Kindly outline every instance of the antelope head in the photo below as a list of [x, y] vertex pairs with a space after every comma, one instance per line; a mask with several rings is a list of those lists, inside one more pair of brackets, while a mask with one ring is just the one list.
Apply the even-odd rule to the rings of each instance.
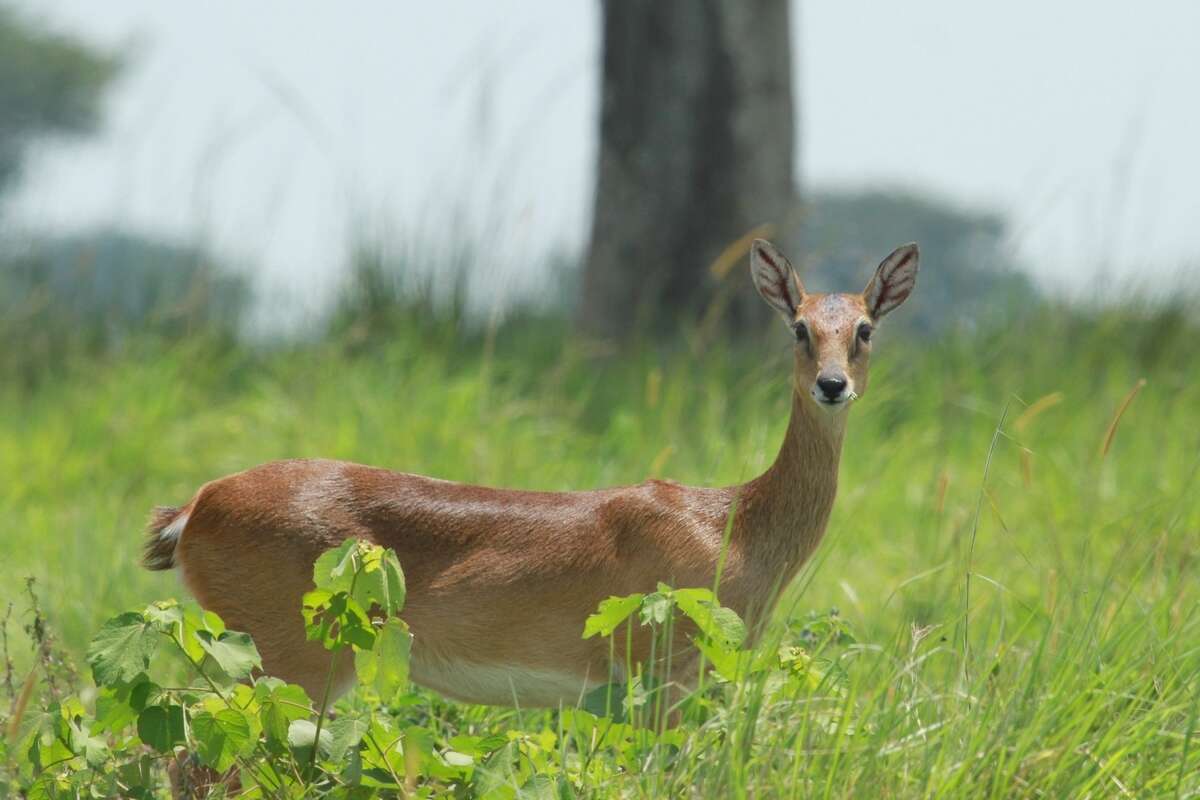
[[880, 263], [873, 277], [861, 294], [806, 293], [795, 271], [784, 255], [768, 241], [757, 239], [751, 246], [751, 271], [756, 288], [765, 301], [782, 315], [795, 337], [795, 388], [797, 393], [808, 396], [815, 406], [829, 413], [841, 412], [866, 391], [872, 337], [875, 327], [884, 316], [904, 302], [914, 288], [918, 266], [918, 246], [909, 243], [896, 249]]

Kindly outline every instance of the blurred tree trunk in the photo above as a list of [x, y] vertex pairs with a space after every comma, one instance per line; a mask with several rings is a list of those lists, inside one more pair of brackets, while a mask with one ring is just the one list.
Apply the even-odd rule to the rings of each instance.
[[794, 208], [792, 72], [788, 0], [605, 0], [603, 7], [603, 66], [598, 177], [591, 240], [585, 268], [578, 320], [583, 333], [619, 339], [634, 330], [663, 326], [704, 313], [721, 289], [729, 323], [743, 328], [751, 318], [752, 284], [740, 269], [731, 272], [724, 288], [708, 268], [730, 245], [763, 223], [782, 223]]

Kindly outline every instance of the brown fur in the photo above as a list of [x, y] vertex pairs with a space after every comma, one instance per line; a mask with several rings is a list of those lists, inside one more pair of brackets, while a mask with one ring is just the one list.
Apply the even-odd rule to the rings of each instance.
[[[555, 493], [484, 488], [339, 461], [297, 460], [274, 462], [205, 484], [183, 509], [156, 511], [146, 560], [151, 569], [177, 562], [186, 584], [203, 606], [220, 614], [231, 628], [251, 632], [263, 657], [265, 670], [319, 694], [329, 668], [329, 653], [305, 639], [300, 608], [317, 554], [353, 536], [395, 549], [407, 577], [408, 601], [402, 615], [414, 632], [414, 679], [466, 701], [547, 705], [576, 700], [554, 689], [515, 697], [456, 689], [447, 676], [463, 665], [488, 665], [602, 681], [609, 677], [608, 643], [581, 637], [585, 618], [608, 596], [653, 591], [660, 580], [677, 587], [712, 586], [727, 521], [737, 501], [732, 536], [719, 591], [720, 599], [755, 626], [769, 612], [773, 599], [820, 543], [834, 500], [846, 413], [822, 408], [809, 389], [822, 370], [843, 369], [860, 394], [865, 390], [869, 345], [855, 340], [858, 321], [869, 316], [862, 295], [806, 295], [802, 293], [790, 316], [807, 324], [809, 338], [795, 348], [791, 419], [779, 454], [767, 472], [743, 485], [698, 489], [656, 479], [632, 486], [591, 491]], [[157, 534], [178, 515], [189, 515], [170, 555]], [[632, 643], [635, 658], [645, 658], [650, 643], [639, 633]], [[348, 686], [353, 674], [348, 663], [339, 666], [338, 685]], [[792, 269], [776, 250], [770, 267]], [[689, 663], [678, 659], [680, 675]]]

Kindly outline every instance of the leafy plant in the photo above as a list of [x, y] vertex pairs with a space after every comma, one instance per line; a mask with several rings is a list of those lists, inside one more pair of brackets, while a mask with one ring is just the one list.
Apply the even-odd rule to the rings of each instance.
[[[630, 664], [630, 683], [607, 688], [606, 707], [564, 709], [557, 730], [516, 728], [480, 735], [461, 730], [440, 731], [420, 714], [421, 699], [408, 686], [408, 666], [412, 637], [400, 616], [405, 598], [404, 576], [394, 553], [356, 539], [321, 554], [314, 566], [313, 589], [304, 596], [302, 612], [308, 637], [330, 651], [329, 679], [322, 697], [310, 698], [304, 689], [262, 674], [260, 656], [249, 635], [228, 629], [217, 615], [164, 600], [111, 618], [93, 637], [86, 656], [97, 690], [50, 702], [36, 712], [9, 719], [10, 787], [36, 798], [93, 794], [148, 797], [163, 790], [168, 772], [173, 789], [193, 796], [298, 797], [370, 797], [378, 794], [464, 792], [480, 798], [571, 797], [599, 781], [617, 780], [624, 770], [670, 766], [688, 737], [683, 729], [662, 726], [661, 677]], [[737, 680], [751, 660], [744, 623], [705, 589], [676, 589], [660, 584], [654, 593], [607, 599], [587, 621], [583, 636], [610, 635], [634, 619], [658, 633], [685, 619], [694, 627], [693, 642], [715, 663], [724, 681]], [[332, 681], [341, 657], [352, 655], [360, 690], [335, 716], [330, 709]]]
[[[303, 689], [261, 674], [261, 659], [249, 635], [227, 629], [218, 616], [165, 601], [111, 618], [93, 638], [86, 655], [97, 688], [90, 708], [78, 696], [54, 702], [38, 712], [8, 720], [10, 752], [24, 755], [15, 772], [15, 784], [31, 796], [56, 797], [98, 792], [110, 796], [149, 796], [162, 786], [165, 765], [178, 757], [184, 772], [205, 767], [218, 777], [209, 786], [253, 796], [290, 797], [346, 793], [359, 786], [402, 791], [406, 775], [422, 771], [421, 759], [406, 758], [404, 727], [387, 713], [328, 717], [328, 691], [316, 706]], [[367, 692], [390, 701], [406, 692], [409, 633], [397, 614], [404, 605], [404, 578], [393, 552], [352, 540], [320, 557], [314, 569], [314, 590], [304, 597], [308, 636], [323, 643], [333, 656], [350, 649]]]

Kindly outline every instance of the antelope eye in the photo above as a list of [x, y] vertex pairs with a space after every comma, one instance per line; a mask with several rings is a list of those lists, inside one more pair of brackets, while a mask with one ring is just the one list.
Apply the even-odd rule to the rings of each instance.
[[808, 333], [807, 328], [804, 323], [796, 323], [793, 328], [797, 342], [806, 342], [808, 339]]
[[858, 337], [863, 343], [869, 342], [872, 334], [872, 329], [869, 324], [863, 323], [858, 327]]

